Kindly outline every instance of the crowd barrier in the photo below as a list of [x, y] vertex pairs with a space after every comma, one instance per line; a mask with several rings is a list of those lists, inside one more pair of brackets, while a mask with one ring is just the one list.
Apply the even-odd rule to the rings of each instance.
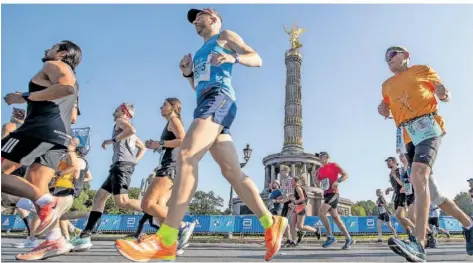
[[[196, 222], [195, 234], [222, 234], [229, 233], [247, 235], [255, 234], [256, 235], [263, 234], [263, 229], [257, 217], [253, 215], [241, 216], [215, 216], [211, 215], [199, 216], [192, 216], [186, 215], [183, 221], [190, 222]], [[96, 230], [103, 233], [133, 233], [137, 228], [141, 215], [103, 215]], [[350, 233], [362, 235], [377, 233], [377, 216], [360, 217], [352, 216], [341, 216], [342, 219]], [[1, 215], [1, 231], [21, 231], [25, 230], [25, 226], [22, 220], [16, 215]], [[462, 229], [461, 225], [456, 219], [446, 216], [440, 218], [440, 227], [444, 228], [452, 233], [460, 233]], [[306, 217], [305, 224], [311, 226], [321, 227], [322, 233], [326, 232], [322, 222], [318, 216]], [[398, 233], [403, 233], [404, 229], [396, 218], [392, 217], [392, 224]], [[86, 219], [80, 219], [78, 220], [72, 220], [73, 224], [80, 228], [84, 228], [86, 223]], [[340, 233], [339, 229], [333, 222], [331, 217], [329, 217], [330, 223], [334, 233]], [[146, 221], [144, 231], [149, 233], [154, 231]], [[382, 230], [384, 232], [390, 232], [389, 228], [384, 224]]]

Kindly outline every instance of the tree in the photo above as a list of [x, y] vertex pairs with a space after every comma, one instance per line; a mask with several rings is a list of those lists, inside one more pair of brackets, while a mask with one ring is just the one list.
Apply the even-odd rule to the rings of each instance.
[[351, 211], [353, 216], [366, 216], [366, 212], [363, 206], [358, 205], [354, 205], [353, 207], [352, 205]]
[[354, 204], [363, 207], [367, 216], [373, 216], [378, 214], [377, 210], [377, 206], [376, 205], [373, 201], [370, 200], [366, 201], [360, 201]]
[[194, 196], [190, 204], [189, 209], [189, 213], [192, 215], [218, 215], [222, 214], [220, 208], [223, 207], [224, 199], [219, 196], [215, 196], [215, 192], [211, 191], [207, 193], [203, 191], [197, 191]]
[[454, 201], [460, 209], [468, 215], [473, 215], [473, 207], [471, 199], [470, 194], [465, 192], [460, 192], [462, 193], [457, 194], [455, 198], [454, 197]]

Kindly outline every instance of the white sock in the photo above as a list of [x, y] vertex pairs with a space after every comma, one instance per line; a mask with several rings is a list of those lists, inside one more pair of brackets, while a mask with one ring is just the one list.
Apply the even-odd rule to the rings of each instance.
[[466, 227], [464, 227], [468, 230], [470, 230], [473, 226], [473, 221], [472, 219], [470, 226]]
[[53, 196], [49, 193], [46, 194], [42, 196], [37, 200], [36, 201], [35, 203], [39, 205], [41, 207], [42, 207], [52, 202], [53, 200]]
[[382, 238], [382, 234], [380, 233], [378, 233], [378, 239], [381, 240]]
[[46, 240], [50, 241], [54, 241], [57, 240], [62, 237], [62, 235], [61, 231], [59, 227], [58, 227], [50, 230], [48, 234], [46, 236]]

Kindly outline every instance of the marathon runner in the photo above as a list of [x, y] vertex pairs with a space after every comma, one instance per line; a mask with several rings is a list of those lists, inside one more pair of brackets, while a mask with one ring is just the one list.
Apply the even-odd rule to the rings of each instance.
[[387, 166], [390, 170], [390, 180], [392, 187], [387, 189], [386, 192], [387, 196], [391, 191], [394, 191], [394, 205], [395, 213], [396, 217], [406, 230], [409, 236], [411, 235], [415, 227], [412, 221], [407, 217], [406, 218], [407, 210], [406, 189], [403, 177], [401, 177], [401, 174], [407, 174], [407, 166], [403, 166], [402, 169], [398, 167], [398, 163], [395, 157], [390, 157], [385, 160]]
[[[231, 84], [232, 68], [234, 63], [252, 67], [260, 67], [263, 63], [258, 53], [248, 46], [238, 34], [229, 30], [224, 30], [220, 32], [222, 24], [222, 16], [214, 10], [210, 9], [199, 10], [191, 9], [188, 13], [188, 20], [194, 25], [198, 35], [202, 37], [204, 44], [196, 53], [194, 59], [189, 53], [180, 61], [180, 68], [184, 76], [195, 91], [197, 96], [197, 107], [194, 113], [194, 119], [182, 142], [177, 158], [177, 171], [169, 204], [170, 209], [166, 218], [156, 235], [135, 247], [122, 246], [117, 243], [117, 249], [129, 259], [136, 261], [159, 260], [175, 260], [179, 227], [197, 187], [198, 163], [209, 150], [211, 154], [220, 167], [223, 174], [244, 202], [258, 217], [265, 230], [266, 250], [265, 260], [270, 260], [279, 250], [282, 237], [287, 225], [287, 219], [271, 215], [260, 196], [258, 191], [252, 180], [241, 171], [238, 155], [229, 132], [232, 123], [236, 114], [236, 102], [235, 92]], [[156, 249], [150, 250], [145, 248], [151, 247]]]
[[377, 224], [378, 236], [378, 243], [382, 243], [382, 227], [384, 223], [389, 227], [394, 236], [397, 236], [396, 230], [393, 227], [391, 223], [390, 217], [391, 215], [388, 208], [386, 199], [385, 198], [381, 189], [377, 189], [376, 194], [378, 198], [376, 202], [378, 213], [378, 220]]
[[434, 204], [432, 202], [430, 206], [430, 207], [428, 224], [432, 230], [432, 231], [437, 232], [438, 230], [438, 232], [447, 236], [447, 238], [450, 238], [450, 232], [440, 227], [440, 208]]
[[328, 212], [331, 216], [333, 221], [338, 227], [346, 239], [345, 243], [342, 249], [346, 250], [351, 248], [351, 247], [356, 241], [352, 239], [338, 213], [337, 208], [339, 201], [339, 191], [338, 187], [340, 183], [344, 181], [348, 178], [348, 174], [336, 163], [329, 162], [329, 154], [326, 152], [320, 152], [318, 155], [322, 165], [315, 173], [314, 177], [316, 181], [321, 187], [324, 192], [324, 202], [321, 206], [318, 214], [327, 232], [327, 240], [322, 245], [322, 247], [327, 248], [331, 246], [337, 242], [333, 234], [327, 214]]
[[128, 190], [131, 182], [131, 178], [135, 165], [139, 162], [146, 152], [146, 147], [136, 135], [136, 130], [130, 121], [134, 116], [134, 105], [122, 102], [116, 109], [113, 114], [115, 124], [112, 133], [112, 139], [105, 140], [102, 145], [104, 150], [108, 144], [113, 144], [113, 151], [112, 164], [109, 171], [109, 175], [95, 195], [93, 205], [85, 228], [82, 232], [79, 238], [75, 238], [75, 245], [89, 248], [92, 246], [90, 238], [93, 230], [100, 219], [104, 210], [106, 201], [112, 194], [117, 208], [126, 209], [131, 209], [137, 211], [142, 211], [140, 201], [128, 198]]
[[[411, 170], [411, 176], [416, 196], [416, 238], [408, 242], [404, 242], [399, 239], [393, 238], [387, 243], [396, 250], [400, 250], [406, 259], [417, 262], [421, 262], [426, 260], [424, 245], [426, 235], [430, 202], [431, 195], [440, 193], [432, 193], [429, 180], [439, 147], [441, 139], [445, 133], [445, 124], [443, 118], [438, 115], [438, 102], [436, 97], [441, 101], [446, 102], [450, 100], [451, 94], [442, 83], [436, 73], [431, 67], [423, 65], [417, 65], [409, 67], [410, 54], [406, 48], [396, 46], [386, 49], [385, 59], [394, 75], [383, 83], [382, 88], [383, 99], [378, 108], [378, 112], [387, 119], [391, 114], [397, 126], [396, 148], [400, 149], [405, 145]], [[449, 213], [455, 213], [464, 227], [464, 234], [467, 241], [466, 248], [468, 255], [473, 255], [473, 221], [447, 199], [440, 195], [435, 197], [439, 201], [446, 202], [447, 210], [441, 209]]]
[[[281, 189], [283, 196], [282, 201], [284, 201], [283, 208], [282, 206], [281, 216], [286, 218], [290, 221], [293, 209], [288, 206], [291, 204], [291, 197], [293, 197], [295, 188], [294, 185], [294, 177], [292, 177], [290, 168], [285, 165], [280, 165], [279, 178], [281, 182]], [[291, 233], [291, 228], [288, 226], [284, 235], [286, 236], [287, 240], [283, 246], [286, 247], [296, 247], [295, 238], [293, 241]]]
[[317, 229], [310, 226], [304, 224], [307, 213], [306, 214], [306, 210], [307, 200], [308, 202], [306, 190], [302, 187], [301, 182], [300, 184], [301, 179], [297, 177], [293, 177], [293, 184], [294, 190], [293, 197], [291, 197], [291, 204], [289, 205], [292, 209], [292, 214], [290, 222], [291, 231], [292, 235], [292, 240], [297, 240], [296, 246], [301, 242], [306, 233], [305, 231], [313, 232], [320, 240], [320, 232], [318, 228]]
[[[82, 54], [80, 48], [71, 41], [62, 41], [46, 51], [42, 60], [44, 64], [41, 70], [30, 80], [28, 92], [17, 92], [8, 94], [3, 98], [8, 105], [27, 103], [27, 115], [23, 124], [2, 140], [2, 192], [33, 200], [39, 207], [39, 215], [41, 223], [37, 232], [44, 232], [54, 225], [58, 217], [57, 208], [61, 209], [64, 204], [60, 202], [49, 193], [48, 184], [54, 176], [56, 168], [61, 158], [66, 152], [71, 140], [71, 117], [73, 108], [78, 98], [78, 85], [74, 71], [81, 61]], [[22, 165], [29, 166], [25, 179], [9, 175]]]
[[[159, 166], [154, 170], [155, 176], [151, 185], [148, 187], [141, 202], [141, 206], [144, 212], [158, 219], [160, 225], [166, 218], [168, 211], [167, 203], [168, 203], [173, 185], [174, 177], [176, 173], [177, 152], [185, 135], [184, 127], [181, 118], [181, 110], [182, 106], [180, 100], [176, 98], [166, 98], [161, 107], [161, 114], [167, 121], [161, 135], [160, 141], [147, 140], [144, 145], [149, 149], [155, 150], [162, 155]], [[179, 240], [177, 248], [179, 255], [183, 253], [182, 249], [188, 242], [192, 234], [196, 224], [192, 223], [181, 222], [179, 233]], [[117, 240], [117, 246], [134, 246], [130, 242], [136, 244], [151, 236], [144, 236], [141, 240], [137, 239], [131, 240]]]

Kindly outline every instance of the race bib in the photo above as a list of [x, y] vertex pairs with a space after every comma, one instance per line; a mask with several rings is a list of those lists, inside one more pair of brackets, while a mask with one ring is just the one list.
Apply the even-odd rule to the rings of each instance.
[[212, 54], [213, 53], [209, 54], [206, 60], [200, 60], [200, 62], [194, 66], [194, 85], [196, 86], [202, 81], [210, 81], [210, 74], [211, 64]]
[[326, 191], [327, 190], [328, 190], [330, 186], [329, 179], [330, 178], [326, 178], [321, 181], [321, 186], [322, 190]]
[[396, 137], [396, 153], [400, 154], [401, 153], [406, 153], [405, 146], [403, 139], [403, 127], [399, 127], [397, 128]]
[[409, 182], [405, 182], [405, 194], [408, 195], [412, 195], [413, 193], [413, 187], [411, 183]]
[[440, 126], [431, 114], [430, 116], [425, 116], [404, 125], [414, 145], [418, 145], [421, 142], [425, 140], [441, 136], [444, 134]]
[[386, 209], [382, 206], [378, 206], [378, 210], [379, 214], [381, 214], [386, 213]]

